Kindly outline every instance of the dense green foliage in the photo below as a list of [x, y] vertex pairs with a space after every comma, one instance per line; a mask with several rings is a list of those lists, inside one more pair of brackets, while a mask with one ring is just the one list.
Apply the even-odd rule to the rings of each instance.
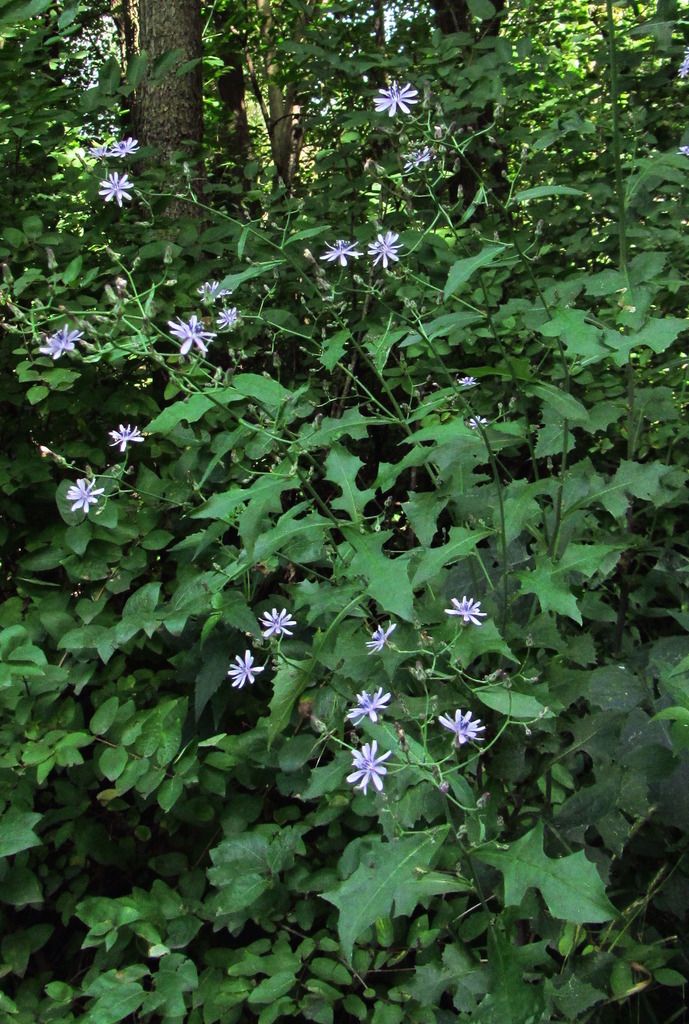
[[[142, 75], [165, 76], [170, 65], [137, 63], [121, 75], [108, 21], [82, 3], [25, 0], [0, 5], [2, 380], [0, 679], [0, 1016], [17, 1024], [227, 1024], [295, 1020], [408, 1024], [683, 1020], [689, 899], [689, 594], [687, 586], [686, 253], [689, 82], [678, 78], [686, 29], [670, 2], [622, 6], [511, 4], [497, 34], [480, 32], [495, 10], [488, 0], [470, 2], [476, 35], [439, 33], [427, 8], [387, 7], [386, 40], [376, 42], [372, 12], [357, 0], [324, 4], [297, 33], [285, 5], [279, 50], [285, 82], [299, 77], [305, 144], [292, 192], [278, 184], [258, 119], [251, 126], [255, 158], [238, 170], [219, 149], [222, 111], [212, 97], [226, 2], [207, 11], [207, 182], [194, 197], [188, 163], [160, 167], [145, 149], [121, 161], [91, 158], [92, 143], [127, 135], [127, 102]], [[389, 756], [382, 793], [352, 788], [352, 751], [374, 740]], [[393, 118], [373, 111], [374, 92], [395, 79], [419, 89], [419, 104]], [[218, 337], [183, 358], [167, 322], [197, 314]], [[484, 723], [483, 741], [458, 745], [437, 718], [463, 710]], [[377, 722], [346, 719], [359, 693], [382, 689], [393, 696]], [[129, 173], [134, 197], [120, 207], [99, 197], [99, 182], [112, 171]], [[366, 248], [384, 231], [399, 233], [399, 262], [373, 267]], [[264, 638], [258, 616], [285, 607], [297, 621], [291, 637]], [[251, 686], [233, 687], [227, 669], [249, 649], [262, 669]], [[39, 350], [65, 325], [84, 336], [57, 360]], [[343, 268], [320, 257], [337, 238], [355, 242], [361, 255]], [[85, 515], [66, 494], [79, 478], [104, 489]], [[121, 424], [138, 425], [145, 440], [120, 452], [107, 435]], [[465, 596], [481, 603], [480, 626], [445, 612]], [[197, 291], [205, 280], [218, 280], [232, 295], [215, 306]], [[241, 317], [231, 332], [212, 326], [220, 308], [236, 304]], [[381, 651], [366, 650], [374, 629], [396, 625]], [[405, 171], [410, 152], [429, 146], [433, 159]], [[182, 196], [187, 214], [169, 217], [171, 198]], [[260, 34], [246, 12], [249, 43], [260, 46]]]

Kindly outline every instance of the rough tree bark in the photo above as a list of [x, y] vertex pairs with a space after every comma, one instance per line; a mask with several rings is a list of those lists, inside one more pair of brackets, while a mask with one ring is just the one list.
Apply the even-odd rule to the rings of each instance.
[[[132, 130], [142, 145], [156, 146], [163, 160], [189, 143], [201, 144], [203, 134], [201, 57], [202, 53], [202, 25], [200, 0], [122, 0], [119, 4], [119, 22], [124, 53], [127, 59], [145, 51], [149, 61], [148, 72], [134, 94], [131, 109]], [[156, 60], [169, 51], [178, 51], [178, 59], [161, 80], [154, 82], [150, 80], [150, 70]], [[176, 73], [181, 64], [198, 59], [200, 63], [182, 76]]]

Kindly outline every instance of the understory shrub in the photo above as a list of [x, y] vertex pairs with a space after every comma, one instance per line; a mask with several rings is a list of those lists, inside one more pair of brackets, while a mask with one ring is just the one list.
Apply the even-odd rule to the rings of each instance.
[[[609, 5], [592, 50], [562, 18], [567, 44], [556, 60], [535, 27], [511, 21], [508, 35], [483, 41], [463, 63], [461, 36], [434, 37], [413, 66], [404, 52], [390, 58], [383, 87], [348, 84], [350, 102], [325, 93], [310, 136], [332, 140], [311, 156], [302, 191], [288, 194], [265, 175], [240, 211], [219, 186], [197, 195], [183, 160], [164, 176], [115, 118], [127, 90], [102, 79], [85, 93], [35, 77], [48, 31], [66, 48], [68, 29], [26, 19], [0, 52], [0, 75], [33, 66], [7, 123], [33, 135], [12, 182], [13, 211], [2, 235], [3, 377], [0, 854], [2, 1019], [13, 1022], [206, 1024], [290, 1020], [422, 1024], [683, 1019], [689, 886], [689, 655], [686, 568], [686, 152], [681, 151], [677, 44], [660, 23]], [[335, 61], [316, 29], [290, 47], [295, 60]], [[51, 114], [35, 115], [40, 91], [53, 89]], [[171, 201], [186, 201], [187, 215], [170, 220]], [[478, 123], [488, 101], [495, 104], [491, 125]], [[0, 150], [6, 174], [17, 153]]]

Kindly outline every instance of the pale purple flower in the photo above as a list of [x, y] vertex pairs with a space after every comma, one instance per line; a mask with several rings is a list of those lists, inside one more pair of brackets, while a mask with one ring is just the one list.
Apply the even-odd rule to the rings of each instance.
[[275, 607], [271, 612], [267, 612], [263, 613], [259, 620], [264, 629], [263, 634], [264, 639], [273, 636], [293, 636], [292, 632], [288, 627], [297, 625], [296, 620], [293, 619], [288, 611], [283, 608], [279, 613]]
[[475, 430], [488, 425], [489, 421], [485, 417], [479, 416], [474, 416], [467, 419], [467, 424], [470, 428]]
[[231, 294], [230, 290], [226, 288], [221, 288], [220, 282], [214, 281], [207, 281], [202, 283], [197, 290], [204, 300], [211, 302], [218, 298], [222, 298]]
[[363, 254], [356, 250], [356, 243], [339, 239], [332, 245], [326, 242], [326, 251], [320, 258], [323, 260], [333, 262], [337, 260], [342, 267], [347, 266], [348, 259], [361, 256]]
[[194, 344], [203, 355], [208, 351], [206, 342], [210, 343], [217, 335], [213, 332], [205, 331], [203, 323], [196, 315], [192, 315], [188, 322], [183, 322], [179, 317], [177, 322], [173, 321], [168, 322], [171, 334], [181, 341], [180, 354], [185, 356]]
[[389, 231], [384, 234], [378, 234], [376, 242], [368, 246], [368, 254], [374, 256], [373, 265], [375, 266], [381, 259], [383, 268], [387, 269], [389, 261], [398, 261], [399, 257], [396, 252], [402, 247], [396, 244], [399, 234]]
[[76, 342], [82, 339], [82, 332], [75, 329], [71, 330], [65, 325], [46, 339], [46, 344], [38, 349], [43, 354], [49, 355], [55, 360], [61, 357], [65, 352], [74, 350]]
[[461, 710], [457, 709], [453, 720], [449, 715], [439, 716], [438, 720], [443, 726], [451, 731], [455, 734], [455, 742], [458, 747], [469, 741], [482, 742], [484, 738], [478, 734], [484, 732], [486, 727], [480, 724], [481, 720], [477, 719], [472, 721], [472, 714], [469, 710], [464, 716]]
[[478, 382], [476, 378], [472, 376], [466, 376], [458, 379], [458, 384], [463, 388], [472, 388], [477, 386]]
[[350, 783], [358, 783], [355, 788], [361, 789], [366, 795], [368, 785], [372, 782], [375, 788], [380, 792], [383, 788], [382, 777], [387, 774], [387, 769], [382, 763], [391, 756], [392, 750], [376, 758], [377, 748], [377, 743], [374, 739], [371, 744], [364, 744], [360, 751], [352, 751], [353, 765], [355, 771], [348, 775], [346, 781]]
[[76, 481], [67, 491], [65, 496], [67, 501], [72, 502], [71, 511], [73, 512], [81, 509], [87, 514], [90, 504], [98, 504], [98, 496], [104, 493], [104, 488], [95, 488], [95, 481], [83, 478]]
[[89, 153], [93, 158], [100, 159], [104, 158], [110, 155], [110, 147], [106, 144], [97, 144], [90, 147]]
[[254, 659], [252, 653], [247, 650], [243, 658], [238, 655], [235, 658], [235, 665], [231, 666], [227, 673], [233, 680], [232, 687], [241, 688], [248, 682], [252, 685], [255, 681], [254, 675], [265, 670], [265, 666], [258, 666], [254, 664]]
[[116, 201], [118, 206], [122, 207], [122, 199], [130, 201], [132, 197], [129, 190], [133, 189], [133, 184], [129, 179], [127, 174], [120, 175], [117, 173], [112, 173], [100, 182], [100, 187], [99, 194], [104, 198], [105, 202]]
[[383, 113], [387, 111], [391, 118], [400, 110], [405, 114], [410, 114], [409, 106], [418, 103], [418, 92], [409, 83], [404, 86], [400, 87], [397, 81], [394, 81], [388, 90], [380, 89], [380, 95], [374, 98], [374, 105], [377, 113]]
[[432, 160], [434, 156], [433, 150], [427, 146], [421, 149], [410, 152], [407, 156], [403, 169], [408, 172], [418, 168]]
[[456, 598], [451, 598], [452, 609], [445, 609], [445, 613], [450, 616], [460, 616], [465, 624], [470, 622], [475, 625], [481, 626], [480, 617], [486, 617], [487, 613], [480, 611], [481, 602], [463, 596], [461, 602]]
[[109, 156], [121, 158], [129, 155], [135, 152], [139, 149], [139, 142], [134, 138], [128, 137], [113, 144], [108, 154]]
[[683, 78], [689, 77], [689, 48], [686, 47], [683, 60], [678, 70], [678, 77]]
[[372, 636], [372, 640], [366, 643], [366, 647], [370, 648], [369, 654], [377, 653], [383, 650], [386, 645], [389, 638], [392, 633], [396, 628], [396, 623], [391, 623], [385, 631], [382, 626], [377, 627]]
[[382, 686], [373, 694], [363, 692], [357, 695], [357, 706], [349, 711], [347, 715], [347, 719], [352, 720], [355, 725], [359, 725], [364, 718], [368, 716], [373, 723], [377, 723], [379, 716], [377, 711], [387, 710], [387, 706], [391, 698], [390, 692], [384, 694]]
[[684, 145], [679, 147], [678, 153], [682, 155], [687, 156], [689, 157], [689, 145]]
[[231, 329], [237, 324], [239, 317], [239, 313], [237, 307], [230, 307], [222, 310], [219, 314], [216, 321], [218, 328], [223, 329]]
[[110, 446], [118, 446], [121, 453], [125, 452], [126, 448], [129, 443], [140, 443], [144, 441], [144, 437], [136, 426], [125, 425], [119, 424], [119, 430], [109, 431], [109, 436], [114, 439], [110, 442]]

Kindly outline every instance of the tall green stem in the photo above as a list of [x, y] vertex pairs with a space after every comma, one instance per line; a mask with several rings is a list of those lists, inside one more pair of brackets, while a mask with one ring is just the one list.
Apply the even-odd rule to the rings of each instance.
[[608, 43], [610, 64], [610, 94], [612, 113], [612, 147], [618, 214], [619, 262], [621, 271], [626, 274], [628, 253], [626, 227], [626, 206], [622, 171], [621, 148], [619, 117], [619, 86], [617, 66], [616, 34], [613, 16], [613, 7], [612, 0], [606, 0], [607, 14]]

